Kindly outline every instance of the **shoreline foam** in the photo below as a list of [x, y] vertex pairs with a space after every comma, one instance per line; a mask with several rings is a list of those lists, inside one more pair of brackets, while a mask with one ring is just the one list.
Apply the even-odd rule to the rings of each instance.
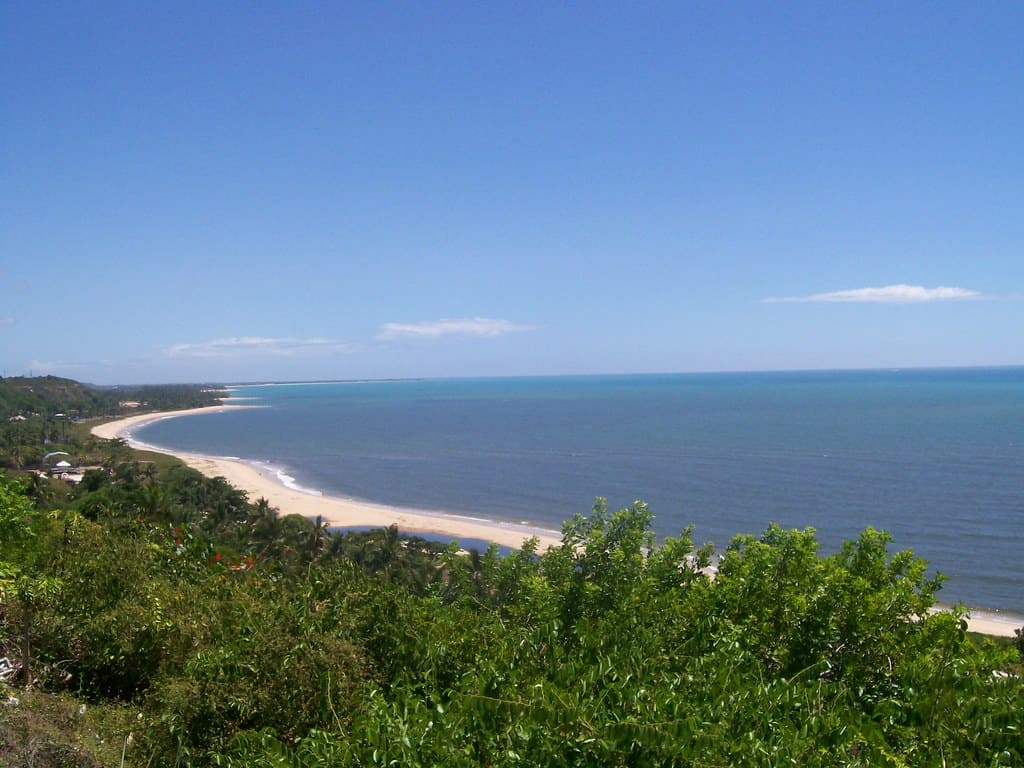
[[98, 425], [92, 429], [92, 434], [103, 439], [122, 438], [133, 448], [172, 455], [208, 477], [222, 476], [232, 485], [248, 493], [251, 502], [263, 497], [283, 515], [295, 513], [314, 519], [319, 515], [331, 528], [368, 527], [386, 527], [395, 523], [403, 533], [450, 536], [454, 539], [469, 539], [492, 541], [503, 546], [518, 548], [530, 537], [538, 537], [541, 551], [548, 547], [561, 545], [561, 535], [557, 532], [520, 524], [454, 515], [439, 511], [390, 506], [353, 498], [325, 495], [313, 489], [304, 489], [293, 482], [287, 486], [281, 475], [285, 468], [263, 462], [249, 462], [233, 457], [218, 457], [172, 450], [140, 441], [133, 436], [133, 430], [153, 422], [181, 416], [221, 412], [261, 406], [219, 405], [178, 411], [141, 414]]
[[[287, 486], [279, 474], [285, 470], [268, 462], [246, 461], [236, 457], [217, 457], [171, 450], [142, 442], [132, 437], [132, 430], [162, 419], [260, 407], [256, 405], [224, 404], [176, 411], [140, 414], [98, 425], [91, 430], [93, 435], [103, 439], [122, 438], [133, 448], [175, 456], [194, 469], [209, 477], [222, 477], [233, 486], [247, 493], [251, 502], [263, 497], [283, 515], [296, 513], [312, 519], [320, 517], [332, 528], [386, 527], [395, 523], [403, 533], [450, 536], [454, 539], [471, 539], [488, 541], [518, 549], [526, 539], [535, 536], [539, 539], [539, 551], [562, 544], [560, 533], [522, 524], [459, 516], [437, 511], [391, 506], [353, 498], [327, 495], [313, 489], [305, 489], [293, 483]], [[969, 631], [992, 636], [1011, 637], [1020, 626], [1015, 617], [980, 610], [971, 613], [968, 623]]]

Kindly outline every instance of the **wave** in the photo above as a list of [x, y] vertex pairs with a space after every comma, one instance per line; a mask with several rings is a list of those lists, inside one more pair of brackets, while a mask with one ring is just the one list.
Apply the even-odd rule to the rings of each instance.
[[[261, 470], [271, 473], [275, 477], [279, 484], [291, 490], [301, 493], [313, 496], [324, 496], [321, 490], [306, 487], [299, 484], [293, 475], [288, 474], [288, 468], [274, 465], [271, 461], [247, 461], [249, 465]], [[227, 458], [242, 461], [236, 457], [224, 457]]]

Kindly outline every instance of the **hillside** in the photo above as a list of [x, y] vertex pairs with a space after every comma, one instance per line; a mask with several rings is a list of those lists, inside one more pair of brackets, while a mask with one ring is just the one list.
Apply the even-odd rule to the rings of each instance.
[[219, 390], [190, 385], [163, 385], [116, 387], [95, 387], [69, 379], [52, 376], [0, 378], [0, 418], [28, 417], [33, 415], [52, 416], [60, 412], [77, 419], [121, 413], [131, 409], [162, 410], [203, 406], [216, 403], [223, 393]]

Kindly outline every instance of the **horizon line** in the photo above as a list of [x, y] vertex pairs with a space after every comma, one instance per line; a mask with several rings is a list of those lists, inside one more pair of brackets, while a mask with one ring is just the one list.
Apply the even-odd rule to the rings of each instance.
[[440, 381], [562, 378], [628, 377], [635, 376], [702, 376], [736, 374], [820, 373], [895, 372], [951, 371], [1024, 369], [1024, 363], [957, 365], [926, 365], [814, 368], [712, 369], [686, 371], [670, 370], [619, 372], [503, 374], [494, 374], [439, 376], [403, 376], [297, 380], [260, 380], [221, 382], [165, 382], [161, 384], [103, 385], [96, 386], [157, 386], [171, 384], [219, 385], [225, 387], [292, 386], [322, 384], [353, 384]]

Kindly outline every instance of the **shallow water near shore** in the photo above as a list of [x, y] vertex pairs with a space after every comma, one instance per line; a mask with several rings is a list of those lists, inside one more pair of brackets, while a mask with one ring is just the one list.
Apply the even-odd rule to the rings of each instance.
[[949, 578], [939, 600], [1003, 613], [1024, 614], [1024, 407], [1024, 368], [987, 369], [560, 377], [233, 386], [238, 402], [270, 406], [159, 421], [136, 430], [136, 438], [172, 449], [269, 463], [287, 483], [315, 492], [556, 529], [575, 512], [586, 512], [598, 495], [617, 508], [640, 498], [650, 504], [659, 536], [674, 535], [693, 523], [695, 540], [724, 547], [736, 533], [759, 533], [773, 520], [787, 527], [815, 526], [824, 552], [833, 551], [868, 525], [893, 534], [893, 549], [911, 548]]

